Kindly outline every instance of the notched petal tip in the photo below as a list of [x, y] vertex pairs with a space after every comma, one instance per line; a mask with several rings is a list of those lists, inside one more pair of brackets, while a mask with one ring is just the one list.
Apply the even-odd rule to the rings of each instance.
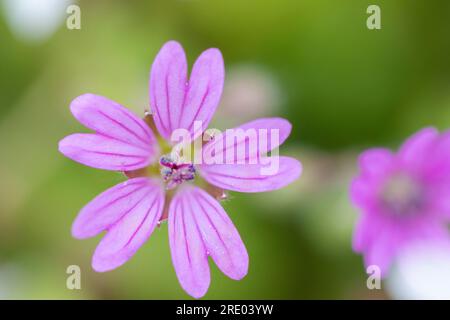
[[194, 138], [198, 137], [192, 124], [197, 120], [202, 121], [202, 130], [205, 130], [214, 113], [222, 94], [225, 70], [222, 54], [218, 49], [212, 48], [205, 50], [194, 63], [189, 79], [187, 75], [187, 64], [185, 52], [181, 45], [175, 41], [166, 42], [158, 53], [151, 67], [149, 89], [151, 109], [155, 115], [155, 124], [162, 137], [169, 141], [173, 131], [181, 128], [190, 131]]

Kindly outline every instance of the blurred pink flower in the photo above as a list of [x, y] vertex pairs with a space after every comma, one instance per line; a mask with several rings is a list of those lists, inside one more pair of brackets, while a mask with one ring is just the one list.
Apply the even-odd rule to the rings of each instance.
[[[117, 268], [131, 258], [141, 245], [148, 239], [158, 222], [168, 216], [169, 239], [173, 264], [180, 283], [184, 290], [196, 299], [206, 294], [210, 281], [208, 255], [212, 258], [222, 272], [232, 279], [239, 280], [248, 273], [248, 254], [238, 232], [220, 204], [211, 194], [224, 189], [245, 192], [263, 192], [281, 188], [298, 178], [301, 172], [301, 164], [293, 158], [279, 156], [279, 170], [271, 175], [262, 175], [260, 171], [264, 155], [282, 143], [290, 134], [291, 126], [288, 121], [278, 118], [259, 119], [245, 124], [239, 128], [272, 129], [279, 129], [279, 143], [260, 148], [255, 156], [259, 160], [254, 164], [206, 164], [180, 163], [169, 156], [161, 155], [156, 133], [168, 141], [173, 131], [182, 128], [191, 132], [193, 138], [199, 137], [193, 127], [194, 121], [201, 120], [203, 132], [212, 118], [221, 96], [224, 80], [224, 68], [222, 56], [218, 49], [209, 49], [203, 52], [194, 64], [189, 80], [187, 76], [187, 64], [184, 51], [177, 42], [171, 41], [163, 46], [153, 63], [150, 78], [150, 100], [154, 123], [158, 132], [154, 133], [145, 121], [139, 118], [122, 106], [105, 98], [91, 94], [82, 95], [73, 101], [70, 108], [76, 119], [96, 133], [70, 135], [59, 142], [59, 150], [66, 156], [85, 165], [102, 169], [125, 172], [130, 179], [103, 192], [82, 209], [71, 228], [73, 236], [80, 239], [94, 236], [103, 231], [107, 231], [94, 253], [92, 265], [95, 270], [101, 272]], [[192, 184], [198, 172], [206, 182], [209, 193]], [[161, 166], [161, 175], [151, 178], [146, 170], [147, 166]], [[223, 136], [219, 135], [205, 145], [205, 149], [216, 147]], [[236, 149], [247, 143], [246, 139], [233, 142], [232, 147]], [[224, 145], [222, 152], [231, 146]]]
[[445, 223], [450, 217], [450, 132], [446, 132], [440, 135], [435, 128], [425, 128], [408, 139], [396, 154], [386, 149], [371, 149], [362, 153], [359, 158], [359, 166], [360, 172], [351, 185], [351, 200], [360, 210], [361, 214], [354, 233], [353, 242], [354, 251], [364, 254], [365, 266], [376, 265], [380, 268], [383, 277], [387, 274], [394, 258], [410, 245], [425, 242], [448, 243], [450, 238]]

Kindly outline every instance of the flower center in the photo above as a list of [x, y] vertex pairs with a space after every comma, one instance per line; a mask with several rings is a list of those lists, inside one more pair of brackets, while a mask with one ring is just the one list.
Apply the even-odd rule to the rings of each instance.
[[409, 216], [415, 214], [421, 209], [423, 202], [423, 191], [419, 183], [413, 178], [411, 176], [404, 173], [397, 173], [387, 180], [382, 189], [381, 198], [383, 206], [389, 210], [394, 216]]
[[169, 155], [165, 155], [161, 157], [159, 162], [161, 166], [161, 174], [163, 179], [166, 183], [166, 189], [172, 189], [174, 188], [183, 182], [193, 180], [195, 177], [196, 170], [193, 164], [187, 163], [178, 162]]

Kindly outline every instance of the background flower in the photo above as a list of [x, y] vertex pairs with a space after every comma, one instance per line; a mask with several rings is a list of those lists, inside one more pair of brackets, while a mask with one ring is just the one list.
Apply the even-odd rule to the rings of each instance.
[[383, 276], [387, 275], [391, 266], [397, 255], [401, 254], [408, 246], [425, 241], [434, 242], [440, 245], [446, 244], [450, 248], [450, 235], [447, 229], [447, 225], [450, 214], [449, 198], [450, 186], [450, 135], [448, 131], [441, 134], [434, 128], [429, 127], [421, 130], [408, 138], [397, 152], [382, 148], [375, 148], [364, 151], [359, 157], [359, 174], [352, 182], [350, 188], [350, 194], [352, 202], [360, 211], [360, 216], [354, 232], [353, 241], [354, 250], [363, 254], [366, 267], [375, 265], [379, 267]]

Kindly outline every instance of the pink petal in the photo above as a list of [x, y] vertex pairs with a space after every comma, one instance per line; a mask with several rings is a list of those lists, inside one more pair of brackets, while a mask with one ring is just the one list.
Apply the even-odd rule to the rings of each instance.
[[103, 97], [91, 94], [85, 94], [74, 99], [70, 107], [73, 114], [82, 124], [91, 129], [96, 131], [96, 134], [77, 134], [64, 138], [59, 144], [59, 150], [69, 158], [89, 166], [109, 170], [132, 170], [144, 167], [150, 163], [159, 150], [155, 137], [144, 121], [119, 104]]
[[357, 252], [361, 253], [366, 247], [367, 240], [368, 236], [370, 233], [370, 225], [369, 225], [367, 217], [363, 216], [359, 220], [355, 226], [352, 241], [352, 247], [355, 252]]
[[[189, 264], [185, 259], [180, 259], [178, 252], [184, 253], [178, 248], [176, 238], [182, 232], [176, 233], [175, 227], [171, 227], [171, 222], [176, 226], [176, 221], [179, 221], [185, 217], [193, 222], [196, 228], [192, 228], [199, 237], [194, 237], [194, 244], [199, 250], [203, 250], [203, 255], [199, 254], [202, 258], [202, 266], [204, 267], [203, 263], [207, 263], [207, 255], [211, 256], [221, 271], [229, 277], [236, 280], [242, 279], [248, 273], [248, 255], [245, 247], [235, 227], [219, 203], [204, 191], [196, 187], [186, 187], [177, 194], [173, 200], [173, 204], [169, 213], [169, 233], [171, 244], [172, 255], [176, 271], [183, 288], [190, 294], [196, 297], [202, 296], [206, 291], [208, 286], [199, 285], [186, 280], [186, 278], [191, 279], [201, 276], [203, 272], [206, 276], [206, 270], [196, 270], [189, 268]], [[190, 250], [191, 244], [189, 237], [187, 243], [180, 246], [187, 246]], [[209, 268], [207, 283], [209, 284]], [[198, 292], [201, 294], [192, 294]]]
[[370, 179], [374, 179], [378, 180], [386, 175], [393, 166], [394, 156], [390, 150], [381, 148], [374, 148], [363, 152], [358, 158], [360, 170], [362, 175]]
[[278, 157], [278, 170], [274, 170], [273, 174], [267, 175], [263, 174], [263, 168], [267, 168], [267, 165], [263, 165], [265, 158], [262, 158], [260, 163], [256, 164], [231, 164], [203, 165], [199, 166], [202, 177], [210, 183], [216, 186], [224, 189], [242, 192], [262, 192], [275, 190], [284, 187], [297, 179], [300, 175], [302, 171], [302, 167], [300, 162], [293, 158], [287, 157]]
[[210, 142], [205, 145], [203, 149], [203, 158], [214, 153], [214, 157], [221, 159], [225, 162], [226, 158], [226, 153], [231, 152], [235, 154], [234, 159], [235, 163], [241, 160], [253, 158], [266, 154], [270, 151], [278, 147], [287, 139], [290, 134], [292, 126], [288, 121], [282, 118], [261, 118], [246, 123], [236, 128], [228, 130], [217, 136]]
[[437, 245], [449, 245], [449, 236], [448, 231], [444, 225], [438, 221], [431, 221], [427, 218], [413, 220], [402, 224], [387, 224], [385, 223], [372, 231], [371, 242], [365, 250], [365, 262], [366, 266], [371, 265], [377, 265], [381, 268], [381, 273], [383, 277], [387, 276], [391, 265], [397, 255], [412, 246], [420, 244], [433, 243]]
[[121, 105], [104, 97], [92, 94], [84, 94], [73, 100], [70, 107], [73, 114], [77, 120], [88, 128], [93, 130], [100, 134], [134, 145], [151, 150], [151, 147], [157, 147], [155, 138], [152, 132], [145, 122]]
[[196, 298], [200, 298], [207, 292], [210, 282], [210, 272], [207, 259], [207, 251], [204, 244], [197, 226], [194, 221], [192, 212], [184, 210], [185, 205], [185, 200], [179, 196], [183, 194], [179, 192], [174, 197], [171, 202], [169, 209], [168, 226], [169, 238], [172, 260], [179, 282], [185, 291], [190, 295]]
[[207, 250], [221, 271], [229, 277], [235, 280], [240, 280], [248, 273], [248, 254], [238, 232], [230, 219], [224, 210], [214, 198], [200, 188], [195, 187], [184, 191], [183, 196], [186, 200], [183, 210], [187, 210], [191, 212], [201, 233]]
[[221, 98], [224, 82], [224, 63], [221, 53], [218, 49], [212, 48], [205, 51], [199, 56], [194, 65], [190, 76], [189, 87], [184, 107], [178, 127], [187, 129], [193, 133], [193, 125], [194, 121], [202, 121], [202, 132], [206, 129], [215, 112]]
[[430, 143], [430, 150], [426, 151], [427, 158], [425, 159], [426, 163], [426, 167], [424, 171], [425, 176], [423, 177], [428, 181], [434, 184], [439, 184], [447, 188], [447, 193], [450, 186], [450, 131], [445, 131], [442, 135], [435, 139], [433, 143]]
[[410, 219], [405, 219], [401, 221], [382, 216], [365, 216], [358, 227], [360, 229], [355, 232], [354, 243], [354, 249], [359, 252], [363, 252], [366, 268], [370, 265], [375, 265], [379, 267], [383, 277], [387, 276], [390, 268], [397, 255], [412, 245], [428, 242], [433, 242], [440, 245], [449, 243], [449, 237], [447, 229], [440, 221], [432, 220], [426, 216], [420, 216]]
[[145, 167], [152, 161], [149, 150], [99, 134], [73, 134], [66, 137], [59, 142], [59, 151], [69, 158], [85, 165], [101, 169], [120, 171], [129, 171]]
[[155, 59], [151, 70], [149, 87], [151, 108], [155, 116], [155, 124], [160, 133], [166, 140], [170, 140], [173, 130], [181, 128], [194, 132], [193, 122], [201, 119], [203, 131], [206, 128], [212, 117], [219, 102], [223, 88], [224, 76], [224, 70], [223, 59], [219, 50], [215, 49], [209, 49], [203, 52], [194, 64], [189, 82], [187, 78], [187, 65], [185, 53], [180, 44], [174, 41], [169, 41], [163, 46]]
[[153, 63], [151, 70], [149, 88], [151, 108], [154, 114], [155, 124], [159, 132], [164, 138], [169, 139], [173, 129], [177, 128], [187, 89], [187, 66], [186, 57], [183, 49], [179, 43], [174, 41], [169, 41], [160, 50]]
[[414, 134], [414, 135], [407, 139], [400, 149], [398, 154], [400, 160], [410, 168], [417, 172], [423, 168], [423, 166], [427, 164], [426, 160], [429, 159], [431, 148], [437, 139], [439, 135], [438, 131], [434, 128], [425, 128]]
[[381, 229], [376, 239], [374, 239], [372, 245], [368, 248], [364, 258], [366, 268], [372, 265], [376, 266], [380, 269], [382, 278], [388, 274], [389, 270], [398, 251], [398, 243], [394, 240], [395, 234], [390, 230]]
[[164, 203], [164, 192], [160, 185], [156, 182], [151, 182], [146, 189], [145, 197], [135, 204], [126, 210], [120, 220], [111, 226], [97, 247], [92, 260], [92, 265], [95, 271], [102, 272], [111, 270], [120, 266], [130, 259], [141, 246], [145, 243], [152, 233], [162, 214]]
[[378, 202], [378, 184], [373, 182], [365, 176], [361, 175], [353, 179], [350, 188], [350, 198], [354, 205], [360, 208], [365, 210], [369, 210], [373, 209], [377, 206]]
[[72, 228], [72, 235], [76, 238], [82, 239], [92, 237], [109, 228], [118, 221], [129, 211], [140, 203], [154, 187], [148, 178], [140, 177], [123, 182], [103, 192], [86, 205], [80, 212], [74, 222]]

